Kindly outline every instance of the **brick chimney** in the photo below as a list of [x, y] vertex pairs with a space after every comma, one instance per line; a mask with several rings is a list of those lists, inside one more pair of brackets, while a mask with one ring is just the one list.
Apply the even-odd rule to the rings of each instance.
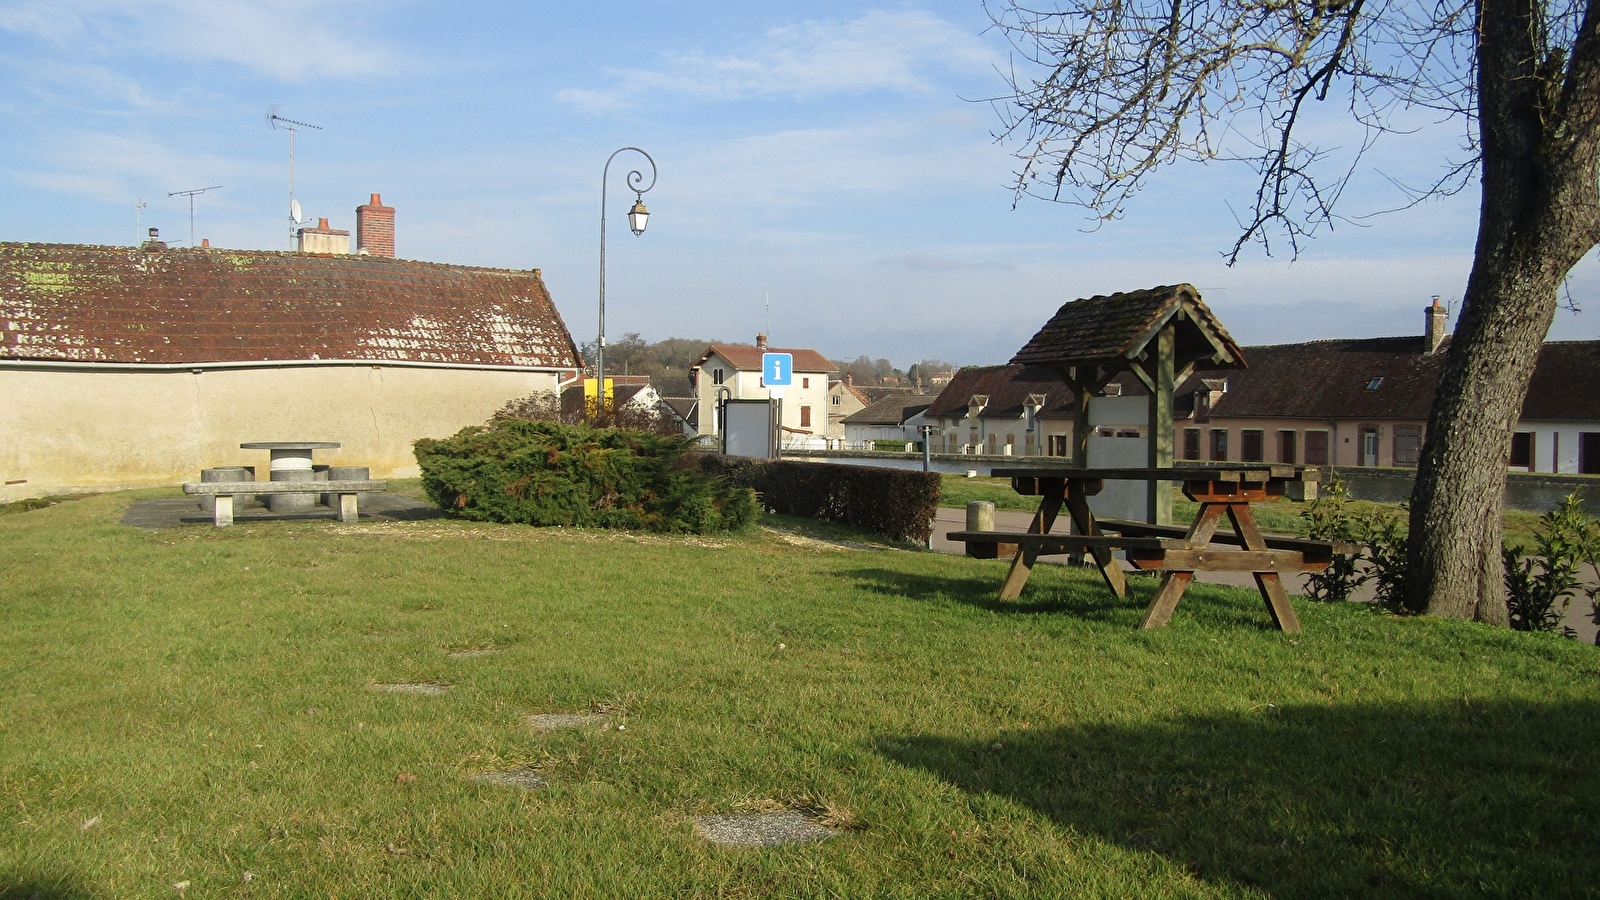
[[1436, 294], [1432, 299], [1432, 305], [1426, 308], [1425, 335], [1425, 353], [1429, 355], [1437, 353], [1447, 333], [1448, 321], [1448, 309], [1441, 304], [1439, 298]]
[[759, 333], [756, 337], [756, 349], [765, 351], [767, 348], [767, 335], [764, 333]]
[[357, 221], [356, 230], [357, 253], [392, 258], [396, 257], [394, 228], [395, 212], [393, 207], [383, 206], [380, 193], [372, 193], [369, 204], [360, 206], [356, 210]]

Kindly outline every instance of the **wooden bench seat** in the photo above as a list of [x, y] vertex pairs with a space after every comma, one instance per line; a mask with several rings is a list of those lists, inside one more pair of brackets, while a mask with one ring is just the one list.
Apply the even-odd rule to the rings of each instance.
[[1087, 551], [1092, 548], [1158, 550], [1186, 549], [1188, 544], [1186, 540], [1161, 537], [1136, 537], [1105, 535], [1091, 536], [1059, 534], [1045, 534], [985, 531], [959, 531], [946, 533], [949, 540], [965, 543], [1014, 545], [1037, 548], [1038, 555], [1055, 555]]
[[358, 518], [357, 499], [359, 494], [386, 492], [386, 482], [371, 480], [324, 481], [249, 481], [185, 483], [182, 488], [187, 495], [215, 495], [214, 524], [219, 527], [234, 524], [234, 495], [251, 494], [337, 494], [339, 498], [338, 519], [342, 522], [355, 522]]
[[[1330, 555], [1351, 555], [1359, 550], [1359, 546], [1345, 542], [1302, 538], [1297, 536], [1262, 534], [1268, 549], [1292, 550], [1308, 554], [1314, 558], [1325, 553]], [[1103, 530], [1130, 536], [1153, 536], [1181, 538], [1187, 534], [1188, 527], [1175, 525], [1154, 525], [1143, 522], [1128, 520], [1097, 518], [1095, 523]], [[1243, 547], [1245, 543], [1244, 538], [1234, 532], [1226, 532], [1218, 530], [1210, 539], [1212, 544], [1225, 544]]]

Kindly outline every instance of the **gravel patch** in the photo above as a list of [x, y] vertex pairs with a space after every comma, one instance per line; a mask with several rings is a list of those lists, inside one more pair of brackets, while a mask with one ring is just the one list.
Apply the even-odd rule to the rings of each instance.
[[599, 713], [547, 713], [530, 715], [527, 720], [529, 725], [538, 730], [544, 731], [597, 725], [607, 723], [608, 717]]
[[490, 655], [499, 652], [499, 648], [482, 648], [480, 649], [468, 649], [458, 650], [447, 653], [447, 657], [453, 659], [463, 659], [480, 657]]
[[545, 787], [546, 782], [531, 769], [515, 769], [477, 773], [466, 777], [469, 781], [497, 786], [518, 788], [526, 790], [532, 790]]
[[423, 682], [419, 683], [380, 683], [368, 685], [367, 689], [374, 692], [434, 695], [442, 694], [449, 690], [449, 685], [437, 682]]
[[694, 819], [697, 834], [706, 841], [724, 846], [764, 847], [820, 841], [838, 834], [837, 830], [818, 824], [802, 813], [791, 810], [784, 811], [726, 814], [699, 816]]

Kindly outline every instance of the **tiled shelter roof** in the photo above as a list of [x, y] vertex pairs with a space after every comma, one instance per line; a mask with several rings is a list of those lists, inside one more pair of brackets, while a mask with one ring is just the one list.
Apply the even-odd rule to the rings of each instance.
[[1191, 285], [1180, 284], [1076, 300], [1063, 304], [1056, 313], [1010, 361], [1015, 364], [1062, 367], [1084, 364], [1119, 365], [1144, 346], [1166, 322], [1179, 317], [1177, 336], [1179, 367], [1193, 359], [1201, 369], [1244, 367], [1243, 354]]
[[491, 269], [368, 256], [347, 256], [210, 248], [159, 249], [61, 244], [0, 243], [0, 359], [127, 364], [182, 364], [333, 360], [578, 369], [578, 351], [537, 271]]

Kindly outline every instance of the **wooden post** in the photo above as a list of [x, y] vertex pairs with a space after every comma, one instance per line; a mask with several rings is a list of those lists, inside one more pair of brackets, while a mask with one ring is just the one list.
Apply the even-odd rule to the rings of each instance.
[[1089, 439], [1091, 431], [1089, 413], [1092, 383], [1094, 377], [1093, 366], [1087, 375], [1082, 371], [1083, 367], [1074, 367], [1071, 382], [1076, 390], [1076, 404], [1073, 428], [1073, 468], [1089, 468]]
[[[1174, 425], [1173, 397], [1175, 386], [1175, 324], [1169, 321], [1152, 342], [1154, 351], [1146, 363], [1146, 370], [1153, 384], [1148, 410], [1147, 465], [1151, 468], [1171, 468], [1174, 464]], [[1165, 481], [1149, 482], [1147, 501], [1147, 521], [1152, 524], [1172, 524], [1172, 483]]]

